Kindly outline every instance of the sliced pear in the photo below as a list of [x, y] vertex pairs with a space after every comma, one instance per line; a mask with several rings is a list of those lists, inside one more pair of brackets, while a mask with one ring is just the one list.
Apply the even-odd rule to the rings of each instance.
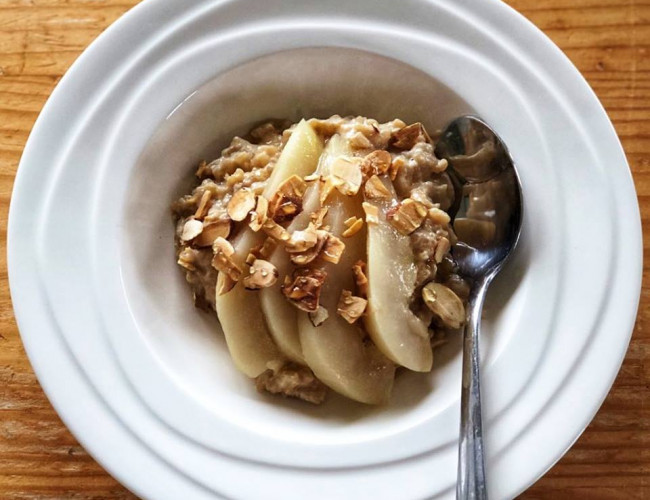
[[[237, 368], [249, 377], [256, 377], [266, 370], [269, 362], [283, 359], [284, 355], [278, 349], [269, 333], [260, 302], [259, 291], [248, 291], [239, 282], [230, 292], [216, 297], [216, 309], [230, 353]], [[308, 123], [303, 120], [296, 127], [283, 150], [264, 191], [264, 195], [269, 198], [274, 194], [280, 184], [292, 175], [307, 176], [315, 170], [323, 148], [322, 142]], [[236, 258], [242, 266], [250, 250], [265, 238], [264, 234], [254, 232], [247, 226], [233, 242]], [[219, 275], [217, 289], [221, 286], [224, 277]]]
[[[377, 346], [385, 355], [396, 363], [414, 371], [423, 372], [430, 371], [432, 367], [432, 352], [427, 325], [412, 312], [409, 306], [409, 301], [413, 293], [417, 274], [409, 237], [399, 233], [387, 222], [385, 214], [388, 205], [372, 200], [367, 200], [379, 208], [378, 223], [368, 225], [367, 252], [367, 272], [369, 284], [368, 303], [365, 320], [366, 329]], [[389, 179], [383, 176], [382, 181], [395, 199], [395, 191]]]
[[[278, 247], [269, 260], [277, 267], [280, 278], [275, 286], [260, 290], [260, 301], [270, 333], [279, 349], [290, 359], [301, 364], [307, 364], [302, 352], [297, 321], [298, 311], [295, 306], [289, 303], [281, 292], [281, 287], [284, 276], [291, 273], [294, 267], [284, 249]], [[296, 217], [289, 227], [290, 231], [303, 229], [307, 227], [311, 214], [320, 207], [318, 183], [312, 183], [306, 191], [303, 202], [303, 212]], [[327, 175], [331, 162], [346, 151], [345, 140], [338, 135], [334, 135], [328, 142], [320, 158], [316, 172], [321, 175]]]

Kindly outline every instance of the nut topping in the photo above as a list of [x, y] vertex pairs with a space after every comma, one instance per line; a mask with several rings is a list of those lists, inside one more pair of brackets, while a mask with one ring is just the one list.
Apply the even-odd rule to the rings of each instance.
[[339, 238], [332, 234], [328, 234], [328, 238], [326, 240], [323, 248], [321, 254], [321, 258], [325, 261], [335, 264], [338, 264], [341, 256], [345, 249], [345, 245]]
[[368, 279], [365, 273], [366, 269], [366, 264], [363, 260], [359, 260], [353, 265], [352, 269], [354, 276], [358, 294], [363, 298], [368, 298], [368, 288], [369, 284]]
[[263, 196], [259, 195], [256, 199], [256, 205], [255, 209], [251, 214], [251, 219], [249, 223], [250, 228], [255, 232], [259, 231], [267, 220], [268, 216], [267, 216], [269, 204], [267, 199]]
[[366, 299], [359, 297], [353, 296], [351, 292], [347, 290], [343, 290], [340, 297], [337, 307], [337, 313], [349, 323], [351, 324], [357, 321], [364, 313], [368, 303]]
[[456, 329], [460, 328], [465, 322], [465, 309], [461, 299], [449, 288], [439, 283], [431, 282], [422, 289], [422, 297], [425, 303], [439, 321], [445, 326], [449, 328]]
[[306, 183], [303, 179], [296, 175], [292, 175], [281, 184], [278, 189], [269, 202], [269, 212], [272, 219], [279, 223], [291, 220], [302, 211], [303, 197], [307, 187]]
[[337, 190], [345, 195], [356, 195], [361, 187], [362, 181], [362, 175], [360, 167], [358, 163], [339, 156], [332, 164], [331, 169], [332, 177], [334, 178]]
[[221, 237], [217, 237], [213, 244], [213, 249], [214, 255], [212, 261], [212, 265], [214, 268], [230, 277], [233, 281], [239, 281], [243, 271], [233, 259], [234, 249], [230, 242]]
[[209, 207], [209, 203], [212, 197], [212, 191], [206, 189], [203, 193], [197, 209], [194, 215], [195, 218], [201, 220], [204, 218], [208, 211]]
[[228, 219], [219, 219], [209, 222], [205, 221], [203, 224], [203, 229], [200, 235], [195, 238], [193, 244], [199, 247], [203, 247], [212, 246], [213, 242], [219, 237], [226, 239], [229, 235], [231, 230], [231, 221]]
[[323, 284], [327, 275], [325, 271], [319, 269], [301, 268], [297, 268], [292, 274], [291, 278], [287, 275], [281, 290], [285, 296], [293, 305], [302, 310], [308, 312], [317, 312], [319, 305], [319, 299]]
[[422, 204], [410, 198], [406, 198], [395, 208], [390, 210], [387, 214], [387, 218], [393, 227], [394, 227], [402, 234], [407, 235], [411, 233], [421, 225], [428, 213], [426, 207]]
[[428, 213], [428, 218], [433, 221], [433, 222], [442, 226], [446, 226], [450, 221], [450, 216], [445, 212], [439, 208], [433, 207], [434, 208], [429, 208]]
[[181, 241], [186, 242], [190, 241], [200, 235], [203, 230], [203, 224], [201, 221], [190, 218], [184, 224], [181, 236]]
[[366, 224], [379, 224], [379, 211], [378, 207], [367, 202], [362, 202], [362, 206], [366, 216]]
[[227, 206], [227, 212], [231, 219], [235, 221], [241, 221], [245, 219], [250, 211], [254, 210], [256, 203], [254, 194], [249, 188], [244, 188], [235, 192], [232, 197]]
[[249, 269], [249, 274], [241, 280], [246, 289], [259, 289], [273, 286], [276, 282], [279, 275], [277, 268], [272, 264], [266, 260], [256, 259]]
[[389, 191], [377, 175], [372, 175], [367, 181], [364, 187], [364, 194], [367, 199], [387, 199], [391, 197], [391, 195]]
[[422, 124], [418, 122], [407, 126], [393, 133], [392, 137], [393, 141], [392, 146], [399, 149], [408, 150], [412, 148], [417, 142], [432, 142]]
[[347, 228], [342, 234], [343, 237], [350, 237], [357, 233], [362, 228], [363, 224], [363, 219], [357, 218], [355, 215], [344, 222]]
[[361, 163], [361, 170], [364, 176], [368, 177], [385, 174], [391, 166], [391, 157], [390, 153], [384, 150], [375, 150], [364, 157]]
[[308, 313], [309, 318], [311, 322], [314, 327], [318, 327], [328, 319], [329, 315], [328, 311], [324, 306], [319, 306], [316, 312], [312, 312]]

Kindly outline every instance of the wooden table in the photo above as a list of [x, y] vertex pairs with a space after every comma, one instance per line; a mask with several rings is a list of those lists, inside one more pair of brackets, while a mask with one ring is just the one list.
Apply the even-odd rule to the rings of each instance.
[[[0, 0], [0, 224], [2, 231], [0, 290], [0, 499], [115, 499], [136, 498], [106, 473], [78, 444], [50, 406], [25, 356], [12, 313], [5, 260], [6, 222], [12, 185], [20, 155], [36, 117], [59, 79], [86, 46], [102, 31], [138, 0]], [[645, 231], [650, 229], [650, 3], [646, 0], [509, 0], [510, 4], [547, 33], [567, 54], [586, 77], [605, 106], [621, 138], [635, 178]], [[639, 314], [630, 348], [616, 383], [593, 422], [567, 455], [520, 498], [530, 499], [650, 499], [650, 324], [650, 294], [646, 265]]]

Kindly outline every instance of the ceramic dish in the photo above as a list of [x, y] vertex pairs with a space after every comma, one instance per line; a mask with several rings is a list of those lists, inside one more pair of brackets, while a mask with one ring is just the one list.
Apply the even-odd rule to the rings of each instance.
[[514, 257], [490, 290], [485, 315], [482, 361], [485, 434], [491, 499], [512, 498], [536, 480], [569, 448], [597, 411], [620, 367], [634, 323], [641, 281], [641, 229], [634, 188], [621, 146], [603, 108], [575, 68], [545, 36], [507, 6], [496, 1], [308, 2], [271, 0], [197, 1], [150, 0], [133, 9], [88, 48], [57, 87], [34, 127], [19, 168], [11, 206], [8, 240], [11, 290], [20, 331], [37, 376], [59, 414], [86, 449], [116, 478], [143, 498], [355, 498], [453, 498], [459, 418], [460, 343], [457, 338], [442, 349], [431, 375], [399, 377], [389, 406], [372, 409], [333, 397], [320, 408], [261, 395], [232, 367], [216, 321], [196, 312], [174, 259], [169, 203], [188, 188], [197, 160], [213, 158], [234, 134], [246, 131], [255, 121], [270, 117], [327, 116], [334, 113], [420, 121], [433, 130], [460, 113], [472, 112], [484, 118], [506, 142], [519, 168], [527, 207], [521, 243]]

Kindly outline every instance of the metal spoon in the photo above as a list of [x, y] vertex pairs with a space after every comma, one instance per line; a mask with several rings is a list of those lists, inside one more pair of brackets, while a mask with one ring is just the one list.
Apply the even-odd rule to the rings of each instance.
[[452, 250], [452, 254], [458, 265], [458, 273], [472, 283], [468, 303], [464, 339], [457, 496], [459, 500], [471, 499], [482, 500], [487, 499], [481, 413], [479, 363], [479, 339], [481, 312], [488, 287], [516, 245], [520, 234], [523, 212], [523, 205], [521, 187], [514, 164], [503, 142], [482, 120], [472, 116], [462, 116], [449, 124], [436, 146], [436, 155], [449, 161], [449, 171], [456, 188], [456, 202], [452, 212], [454, 229], [459, 240]]

